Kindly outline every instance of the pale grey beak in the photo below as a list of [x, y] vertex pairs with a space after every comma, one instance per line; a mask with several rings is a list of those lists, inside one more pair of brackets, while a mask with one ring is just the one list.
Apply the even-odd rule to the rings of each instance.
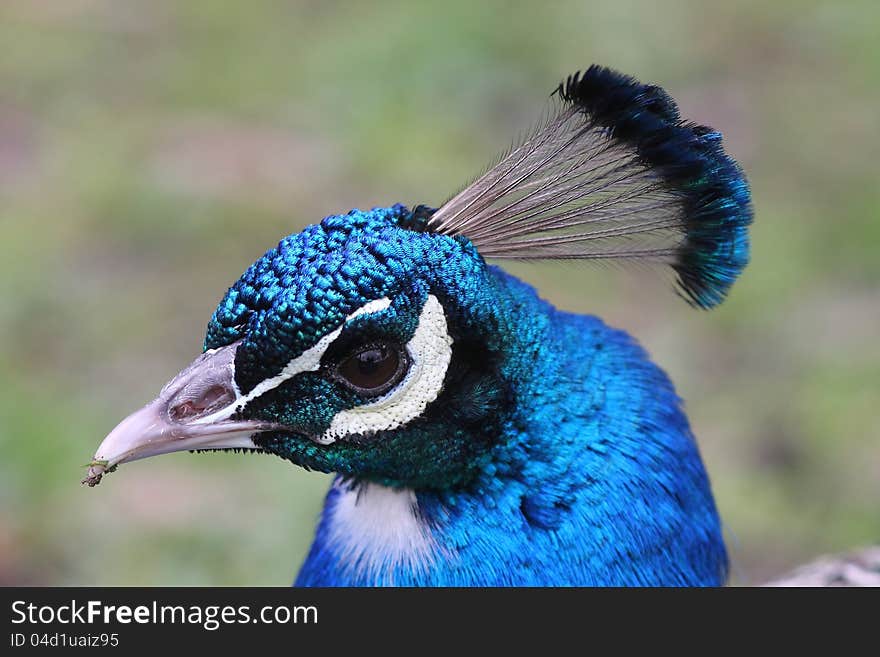
[[99, 483], [103, 475], [123, 463], [161, 454], [187, 450], [237, 448], [256, 448], [251, 436], [256, 433], [277, 429], [277, 425], [256, 421], [228, 419], [237, 410], [236, 401], [241, 398], [234, 380], [234, 358], [238, 343], [205, 352], [164, 386], [157, 399], [125, 418], [103, 441], [98, 448], [83, 483], [94, 486]]

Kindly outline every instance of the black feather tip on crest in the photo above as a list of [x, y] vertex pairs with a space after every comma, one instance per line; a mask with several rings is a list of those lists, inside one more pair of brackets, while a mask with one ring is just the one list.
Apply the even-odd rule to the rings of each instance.
[[672, 264], [687, 299], [699, 307], [710, 308], [722, 302], [727, 291], [749, 260], [748, 228], [753, 218], [749, 187], [741, 168], [722, 150], [722, 134], [708, 127], [681, 120], [677, 104], [665, 90], [657, 86], [640, 84], [637, 79], [594, 64], [581, 76], [579, 72], [569, 77], [555, 91], [563, 100], [580, 108], [590, 120], [608, 129], [613, 138], [632, 144], [643, 162], [655, 170], [671, 186], [683, 195], [686, 239], [680, 250], [678, 260]]
[[562, 101], [560, 109], [481, 177], [438, 209], [428, 220], [429, 231], [467, 236], [485, 257], [524, 259], [632, 259], [663, 262], [674, 269], [681, 293], [693, 305], [707, 309], [719, 304], [749, 259], [748, 227], [753, 218], [748, 184], [739, 166], [723, 152], [719, 132], [681, 119], [676, 102], [659, 86], [645, 85], [630, 77], [597, 65], [571, 76], [553, 92]]

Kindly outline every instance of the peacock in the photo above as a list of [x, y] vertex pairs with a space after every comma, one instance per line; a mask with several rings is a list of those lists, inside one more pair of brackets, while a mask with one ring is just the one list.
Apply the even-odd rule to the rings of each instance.
[[662, 89], [596, 64], [567, 78], [554, 90], [545, 117], [489, 168], [439, 207], [395, 205], [332, 215], [284, 239], [255, 262], [225, 294], [208, 323], [202, 354], [164, 386], [156, 399], [124, 420], [100, 443], [84, 483], [94, 486], [121, 463], [181, 450], [239, 450], [271, 453], [309, 470], [336, 474], [318, 521], [314, 542], [293, 584], [305, 586], [414, 586], [723, 585], [728, 578], [728, 557], [710, 482], [680, 400], [670, 380], [632, 337], [595, 317], [560, 311], [499, 265], [511, 261], [581, 260], [648, 264], [647, 271], [670, 273], [680, 297], [698, 309], [719, 305], [749, 260], [750, 190], [742, 168], [724, 152], [719, 132], [683, 119], [675, 101]]

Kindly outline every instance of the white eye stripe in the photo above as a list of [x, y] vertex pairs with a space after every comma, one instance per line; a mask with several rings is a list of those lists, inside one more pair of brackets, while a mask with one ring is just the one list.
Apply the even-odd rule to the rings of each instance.
[[377, 300], [373, 300], [356, 310], [346, 318], [346, 322], [353, 320], [353, 319], [362, 315], [374, 313], [387, 309], [391, 304], [391, 300], [386, 297]]
[[[192, 424], [208, 424], [226, 419], [245, 406], [249, 402], [274, 389], [289, 379], [303, 372], [318, 370], [323, 356], [329, 347], [341, 333], [346, 323], [362, 315], [379, 312], [388, 308], [392, 304], [388, 297], [370, 301], [347, 316], [343, 324], [333, 331], [321, 338], [317, 343], [297, 357], [291, 359], [279, 374], [259, 382], [247, 395], [240, 395], [237, 386], [235, 392], [239, 395], [232, 404], [212, 414], [196, 420]], [[232, 381], [234, 381], [234, 359], [230, 366], [232, 370]]]
[[337, 413], [328, 428], [317, 441], [323, 444], [329, 444], [347, 435], [356, 434], [367, 434], [396, 429], [419, 417], [428, 405], [437, 398], [442, 388], [448, 366], [451, 360], [453, 340], [449, 334], [443, 306], [435, 296], [429, 294], [420, 315], [416, 332], [406, 346], [411, 360], [410, 369], [402, 381], [391, 391], [376, 401]]

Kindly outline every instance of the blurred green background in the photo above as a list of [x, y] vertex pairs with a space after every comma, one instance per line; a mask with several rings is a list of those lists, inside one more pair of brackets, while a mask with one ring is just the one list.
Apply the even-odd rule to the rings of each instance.
[[544, 110], [547, 95], [563, 76], [597, 61], [667, 87], [687, 116], [717, 127], [750, 176], [756, 211], [752, 263], [724, 306], [710, 314], [691, 310], [669, 291], [668, 280], [590, 265], [517, 269], [560, 307], [596, 314], [636, 335], [678, 384], [699, 439], [729, 536], [734, 583], [756, 583], [814, 555], [880, 541], [880, 184], [880, 4], [873, 2], [627, 2], [477, 3], [208, 2], [165, 0], [5, 0], [0, 7], [0, 483], [0, 582], [7, 584], [285, 584], [291, 581], [309, 543], [328, 479], [269, 456], [179, 454], [127, 465], [94, 491], [80, 486], [81, 468], [116, 421], [154, 396], [163, 383], [198, 352], [212, 308], [245, 267], [283, 236], [330, 213], [393, 203], [439, 203], [476, 173]]

